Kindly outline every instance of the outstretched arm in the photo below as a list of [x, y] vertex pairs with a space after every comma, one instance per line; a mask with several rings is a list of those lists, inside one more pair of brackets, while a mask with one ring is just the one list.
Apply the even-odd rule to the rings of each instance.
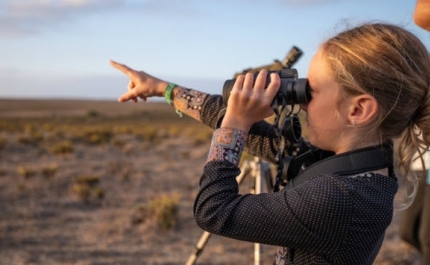
[[150, 75], [145, 72], [135, 70], [123, 64], [112, 61], [109, 61], [111, 65], [122, 72], [130, 78], [129, 83], [127, 87], [127, 91], [118, 98], [118, 102], [126, 102], [131, 100], [137, 102], [139, 98], [145, 101], [150, 97], [166, 97], [166, 90], [169, 86], [171, 94], [167, 96], [173, 106], [179, 111], [201, 122], [200, 112], [201, 110], [201, 106], [208, 94], [195, 90], [175, 85]]
[[[229, 104], [229, 105], [238, 104], [233, 112], [237, 112], [238, 107], [246, 106], [249, 109], [240, 110], [238, 116], [230, 111], [228, 116], [224, 123], [224, 126], [233, 127], [237, 126], [236, 119], [243, 115], [247, 116], [241, 122], [252, 117], [253, 121], [247, 121], [247, 125], [243, 129], [247, 130], [251, 123], [261, 118], [261, 121], [253, 124], [248, 133], [248, 138], [246, 142], [246, 149], [250, 154], [261, 157], [266, 160], [271, 162], [275, 162], [278, 143], [276, 134], [273, 126], [269, 124], [262, 119], [272, 112], [267, 106], [263, 110], [248, 106], [249, 99], [237, 96], [244, 93], [239, 93], [237, 87], [231, 98], [235, 98], [238, 102]], [[213, 95], [180, 86], [176, 86], [172, 91], [170, 99], [174, 108], [191, 117], [214, 129], [219, 128], [220, 114], [221, 110], [226, 107], [221, 95]], [[150, 97], [164, 97], [169, 82], [150, 75], [143, 71], [137, 71], [123, 64], [121, 64], [110, 60], [110, 64], [130, 78], [127, 88], [127, 91], [118, 98], [118, 102], [125, 102], [132, 101], [137, 102], [139, 98], [145, 101]], [[245, 75], [240, 78], [240, 90], [251, 92], [252, 76], [248, 76], [246, 88], [244, 90]], [[261, 94], [267, 92], [260, 89], [258, 94], [254, 94], [256, 100], [262, 100]], [[278, 76], [272, 76], [272, 80], [280, 81]], [[265, 76], [261, 76], [258, 81], [265, 80]], [[272, 89], [280, 85], [274, 83]], [[274, 90], [268, 98], [273, 98]]]

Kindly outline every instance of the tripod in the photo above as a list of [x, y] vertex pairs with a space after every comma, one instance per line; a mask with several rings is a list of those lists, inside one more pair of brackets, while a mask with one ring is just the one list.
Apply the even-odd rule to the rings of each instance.
[[[246, 176], [251, 176], [254, 181], [252, 187], [251, 185], [250, 193], [257, 194], [264, 192], [271, 192], [273, 189], [273, 182], [269, 164], [259, 158], [255, 157], [254, 160], [245, 160], [241, 167], [241, 172], [236, 179], [239, 184], [240, 185], [243, 180]], [[186, 264], [186, 265], [190, 265], [195, 264], [196, 260], [203, 250], [204, 247], [209, 239], [211, 235], [210, 233], [205, 231], [201, 236], [197, 243], [195, 247], [195, 251], [191, 254]], [[256, 242], [254, 245], [254, 265], [261, 265], [262, 263], [260, 255], [262, 252], [262, 246]]]

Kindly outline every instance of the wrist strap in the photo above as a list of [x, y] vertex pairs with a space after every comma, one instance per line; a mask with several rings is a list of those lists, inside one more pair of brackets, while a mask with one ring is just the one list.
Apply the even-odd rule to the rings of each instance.
[[[177, 85], [173, 83], [169, 83], [166, 88], [165, 91], [164, 95], [166, 102], [170, 105], [172, 105], [171, 96], [173, 90]], [[177, 109], [175, 109], [176, 113], [181, 117], [182, 117], [182, 113]]]
[[166, 102], [170, 105], [172, 105], [171, 99], [171, 95], [173, 91], [173, 89], [178, 85], [171, 83], [169, 83], [166, 88], [165, 91], [164, 95]]

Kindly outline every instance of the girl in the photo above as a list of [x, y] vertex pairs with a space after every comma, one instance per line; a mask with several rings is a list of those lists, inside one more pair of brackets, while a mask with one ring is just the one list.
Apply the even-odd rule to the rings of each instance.
[[[262, 70], [254, 81], [254, 74], [239, 75], [231, 92], [223, 120], [218, 124], [218, 114], [225, 106], [221, 96], [208, 94], [172, 84], [115, 62], [110, 63], [130, 78], [127, 92], [119, 98], [120, 102], [158, 96], [163, 97], [178, 110], [215, 129], [207, 161], [200, 182], [200, 190], [195, 202], [194, 213], [197, 224], [208, 232], [246, 241], [279, 246], [275, 264], [372, 264], [382, 244], [385, 230], [391, 221], [393, 212], [393, 200], [398, 187], [392, 164], [345, 175], [331, 172], [317, 172], [309, 179], [291, 188], [267, 194], [249, 195], [239, 195], [236, 176], [240, 174], [238, 164], [243, 150], [275, 163], [278, 140], [274, 127], [263, 120], [274, 113], [270, 105], [280, 86], [279, 75], [271, 74], [271, 83], [266, 87], [267, 71]], [[417, 37], [402, 28], [388, 24], [377, 23], [362, 25], [342, 32], [324, 42], [314, 56], [309, 67], [308, 76], [312, 99], [301, 107], [307, 114], [309, 137], [304, 145], [316, 155], [314, 160], [305, 164], [304, 173], [315, 164], [325, 164], [332, 159], [352, 157], [355, 153], [370, 149], [391, 153], [389, 142], [396, 138], [399, 142], [399, 172], [406, 176], [414, 153], [422, 154], [430, 145], [430, 60], [426, 49]], [[323, 151], [329, 151], [330, 157], [318, 156]]]

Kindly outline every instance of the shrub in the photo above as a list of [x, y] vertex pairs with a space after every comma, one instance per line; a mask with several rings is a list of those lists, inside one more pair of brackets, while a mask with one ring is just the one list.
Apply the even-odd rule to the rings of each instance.
[[46, 132], [53, 132], [55, 128], [55, 126], [53, 124], [45, 123], [42, 125], [42, 129]]
[[164, 229], [169, 229], [175, 226], [177, 217], [179, 196], [176, 193], [172, 195], [163, 195], [154, 199], [154, 200], [150, 201], [149, 206], [150, 211], [155, 214], [158, 226]]
[[50, 152], [57, 155], [64, 154], [72, 153], [73, 151], [73, 146], [71, 142], [72, 141], [65, 140], [54, 145], [50, 148]]
[[88, 112], [87, 110], [86, 117], [93, 118], [101, 116], [99, 112], [95, 110], [89, 110]]
[[135, 133], [136, 138], [142, 140], [146, 142], [152, 142], [156, 140], [156, 139], [160, 137], [158, 131], [160, 131], [156, 128], [154, 127], [150, 127], [143, 130], [139, 130], [139, 131]]
[[25, 178], [29, 178], [35, 175], [36, 175], [36, 170], [35, 170], [32, 168], [30, 168], [26, 166], [19, 166], [17, 169], [18, 174], [23, 177]]
[[123, 149], [124, 147], [127, 143], [125, 140], [116, 138], [112, 140], [112, 145], [120, 149]]
[[105, 195], [105, 193], [103, 189], [99, 187], [95, 187], [97, 188], [94, 188], [94, 192], [95, 196], [99, 199], [103, 199]]
[[103, 199], [105, 195], [105, 193], [103, 189], [97, 186], [100, 180], [100, 177], [93, 175], [88, 175], [90, 176], [82, 175], [84, 176], [79, 176], [74, 179], [74, 183], [72, 187], [72, 189], [73, 193], [77, 195], [82, 201], [87, 202], [89, 201], [92, 195], [93, 195], [98, 199]]
[[36, 131], [36, 127], [32, 124], [24, 124], [23, 127], [24, 132], [29, 133], [37, 132]]
[[111, 130], [107, 129], [89, 129], [84, 132], [83, 140], [88, 143], [93, 144], [99, 144], [108, 143], [111, 139], [113, 135], [113, 133]]
[[160, 229], [167, 230], [172, 228], [175, 226], [177, 219], [179, 195], [176, 193], [167, 195], [165, 194], [157, 197], [151, 200], [146, 204], [142, 204], [138, 205], [135, 209], [136, 211], [132, 217], [132, 223], [136, 224], [138, 223], [145, 222], [149, 217], [153, 218]]
[[47, 166], [42, 168], [41, 172], [43, 176], [47, 179], [53, 176], [57, 172], [58, 168], [58, 166], [54, 164], [53, 165]]
[[79, 183], [75, 183], [72, 187], [73, 192], [83, 201], [86, 202], [89, 200], [91, 193], [91, 187], [90, 187], [87, 185]]
[[88, 186], [90, 187], [94, 187], [99, 183], [100, 179], [100, 177], [95, 175], [91, 175], [87, 176], [88, 175], [84, 175], [76, 177], [74, 181], [79, 184], [83, 184]]
[[40, 142], [44, 139], [43, 135], [37, 132], [33, 131], [32, 131], [18, 137], [18, 142], [23, 144], [34, 145]]

